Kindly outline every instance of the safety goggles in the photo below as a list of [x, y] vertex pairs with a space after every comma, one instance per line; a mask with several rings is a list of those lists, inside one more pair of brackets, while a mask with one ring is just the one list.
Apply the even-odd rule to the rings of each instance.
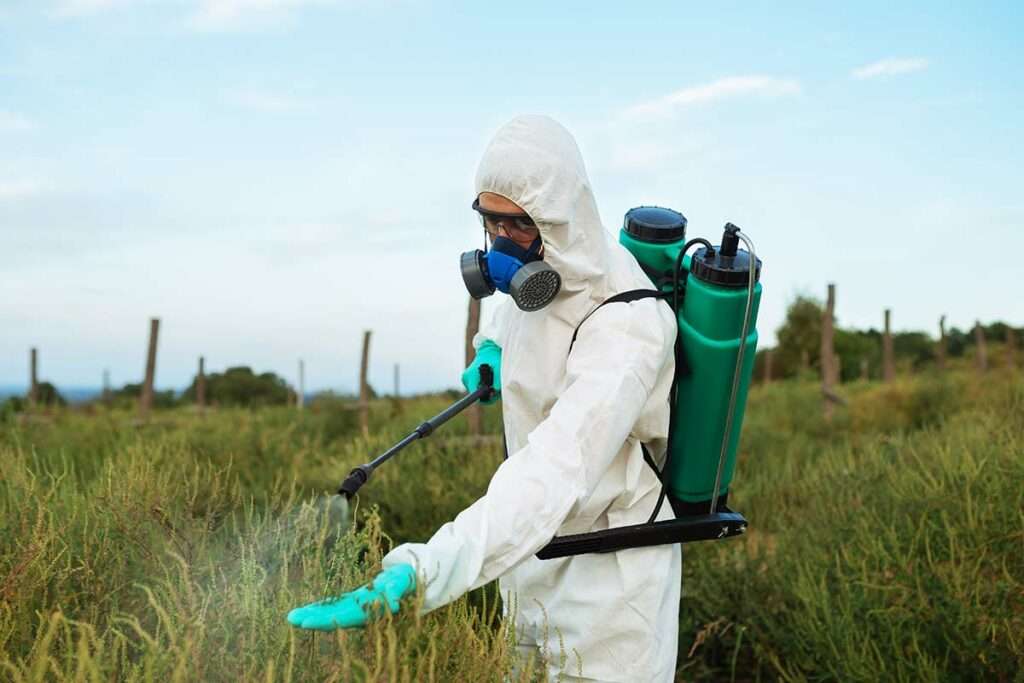
[[484, 229], [493, 240], [501, 232], [516, 241], [532, 241], [539, 236], [539, 230], [533, 220], [526, 214], [512, 214], [490, 211], [481, 207], [477, 198], [472, 203], [472, 209], [479, 214]]

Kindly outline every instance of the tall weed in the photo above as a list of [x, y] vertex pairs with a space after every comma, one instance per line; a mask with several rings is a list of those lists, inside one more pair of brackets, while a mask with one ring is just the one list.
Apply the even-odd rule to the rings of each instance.
[[[543, 680], [537, 665], [513, 673], [513, 648], [493, 585], [423, 617], [413, 608], [364, 630], [325, 634], [294, 631], [283, 618], [290, 608], [358, 585], [378, 571], [382, 555], [395, 543], [423, 539], [481, 494], [502, 456], [499, 408], [484, 409], [488, 438], [470, 438], [461, 418], [376, 472], [345, 524], [324, 501], [348, 470], [382, 451], [446, 405], [448, 396], [374, 403], [369, 438], [360, 436], [351, 410], [327, 403], [301, 413], [280, 409], [158, 412], [152, 423], [137, 426], [124, 411], [67, 411], [0, 425], [0, 680], [151, 681], [324, 680], [470, 681]], [[860, 383], [843, 387], [849, 402], [828, 424], [821, 417], [819, 388], [810, 383], [788, 382], [752, 389], [730, 504], [748, 516], [751, 531], [741, 539], [685, 547], [678, 676], [680, 680], [1009, 680], [1024, 667], [1024, 387], [1021, 375], [954, 373], [905, 379], [890, 385]]]

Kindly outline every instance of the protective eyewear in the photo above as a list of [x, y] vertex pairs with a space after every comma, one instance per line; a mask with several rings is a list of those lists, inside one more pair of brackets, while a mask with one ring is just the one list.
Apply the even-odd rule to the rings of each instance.
[[535, 240], [539, 235], [539, 230], [533, 220], [526, 214], [512, 214], [490, 211], [481, 207], [477, 198], [472, 205], [473, 210], [479, 214], [484, 229], [492, 239], [498, 236], [499, 231], [503, 231], [508, 237], [518, 241]]

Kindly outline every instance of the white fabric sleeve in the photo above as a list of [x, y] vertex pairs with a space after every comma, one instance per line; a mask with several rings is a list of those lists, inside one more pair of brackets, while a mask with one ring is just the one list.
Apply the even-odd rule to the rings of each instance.
[[478, 349], [483, 342], [489, 339], [503, 349], [506, 335], [505, 331], [509, 322], [509, 316], [515, 312], [509, 307], [514, 305], [514, 301], [509, 297], [502, 297], [495, 302], [495, 309], [488, 320], [473, 337], [472, 344], [474, 349]]
[[384, 557], [384, 567], [400, 563], [412, 563], [425, 590], [424, 612], [442, 606], [468, 591], [492, 581], [538, 551], [552, 539], [574, 506], [588, 497], [623, 446], [671, 356], [675, 332], [670, 313], [659, 311], [655, 300], [644, 300], [626, 304], [613, 304], [599, 309], [582, 327], [568, 360], [565, 388], [546, 419], [529, 434], [527, 445], [503, 462], [492, 477], [486, 494], [448, 523], [442, 526], [426, 544], [403, 544]]

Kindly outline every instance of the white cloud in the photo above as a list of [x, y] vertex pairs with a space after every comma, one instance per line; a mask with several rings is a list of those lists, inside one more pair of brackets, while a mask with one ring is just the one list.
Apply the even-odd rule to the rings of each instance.
[[929, 59], [917, 57], [915, 58], [887, 58], [853, 69], [850, 74], [853, 79], [861, 80], [909, 73], [922, 70], [929, 66]]
[[36, 124], [28, 118], [12, 112], [0, 110], [0, 132], [22, 132], [36, 129]]
[[682, 89], [663, 97], [637, 104], [625, 110], [624, 115], [628, 118], [664, 118], [682, 108], [689, 106], [710, 103], [718, 100], [745, 95], [778, 96], [801, 93], [801, 85], [797, 80], [755, 75], [753, 76], [739, 76], [722, 78], [711, 82]]
[[27, 181], [23, 180], [15, 181], [6, 181], [0, 180], [0, 201], [15, 201], [35, 196], [43, 192], [44, 188], [43, 184], [36, 181]]
[[246, 88], [226, 92], [226, 99], [233, 104], [240, 107], [256, 111], [268, 113], [288, 113], [309, 108], [307, 103], [290, 95]]
[[199, 0], [199, 6], [192, 18], [192, 22], [195, 27], [205, 30], [222, 30], [236, 28], [252, 21], [258, 22], [287, 15], [290, 11], [303, 6], [337, 4], [339, 0]]

